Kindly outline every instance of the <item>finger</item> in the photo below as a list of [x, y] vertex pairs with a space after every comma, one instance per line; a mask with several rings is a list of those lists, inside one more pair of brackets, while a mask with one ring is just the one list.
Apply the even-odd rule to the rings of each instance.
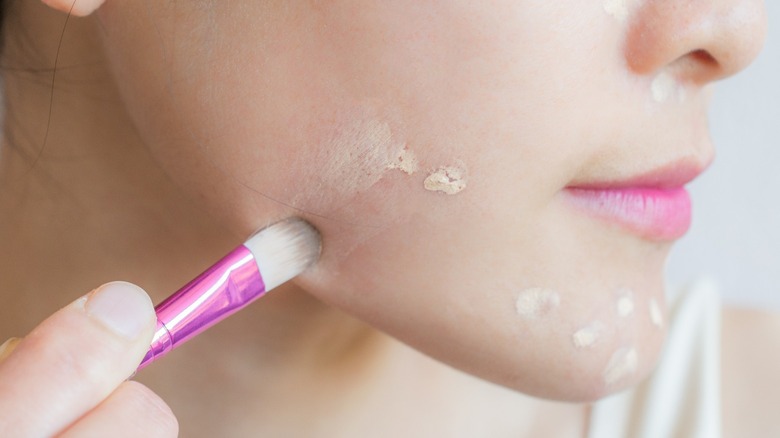
[[134, 371], [149, 347], [156, 319], [150, 298], [142, 289], [125, 282], [112, 282], [83, 297], [52, 315], [19, 342], [13, 354], [0, 364], [0, 436], [50, 436], [62, 430], [97, 405]]
[[21, 339], [22, 338], [12, 337], [5, 341], [0, 347], [0, 362], [6, 359], [14, 350]]
[[42, 0], [42, 2], [50, 7], [59, 11], [81, 17], [89, 15], [102, 5], [105, 0]]
[[161, 398], [142, 384], [132, 381], [128, 381], [121, 384], [108, 398], [65, 431], [60, 437], [92, 437], [133, 438], [137, 437], [152, 438], [176, 437], [178, 433], [178, 422], [170, 409]]

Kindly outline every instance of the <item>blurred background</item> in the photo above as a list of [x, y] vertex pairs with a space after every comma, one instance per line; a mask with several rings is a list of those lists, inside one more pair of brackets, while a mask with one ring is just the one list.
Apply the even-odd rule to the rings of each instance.
[[686, 236], [677, 243], [670, 257], [667, 271], [669, 284], [674, 287], [705, 276], [715, 281], [726, 302], [780, 309], [780, 1], [765, 1], [769, 20], [769, 30], [764, 50], [754, 63], [741, 74], [717, 84], [710, 115], [710, 124], [717, 157], [710, 169], [690, 185], [694, 211], [692, 228]]

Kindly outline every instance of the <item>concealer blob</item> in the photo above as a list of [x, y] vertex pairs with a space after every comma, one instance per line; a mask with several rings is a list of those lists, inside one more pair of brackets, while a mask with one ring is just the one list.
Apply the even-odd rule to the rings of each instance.
[[622, 348], [616, 351], [611, 357], [602, 375], [606, 384], [611, 386], [637, 371], [636, 370], [638, 365], [638, 354], [635, 348], [631, 347], [632, 348]]
[[560, 296], [556, 291], [537, 287], [522, 290], [518, 295], [515, 304], [518, 315], [530, 319], [534, 319], [542, 317], [548, 314], [560, 305]]
[[397, 156], [396, 160], [392, 162], [387, 165], [387, 169], [394, 169], [399, 170], [409, 175], [415, 173], [418, 169], [418, 161], [416, 155], [408, 147], [404, 147]]
[[605, 329], [605, 325], [599, 321], [594, 321], [575, 332], [572, 336], [572, 342], [576, 348], [581, 349], [587, 348], [593, 346], [600, 340], [602, 333]]
[[605, 0], [603, 5], [605, 12], [614, 18], [618, 21], [622, 23], [627, 19], [628, 15], [628, 9], [627, 0]]
[[663, 103], [668, 101], [675, 96], [678, 102], [684, 102], [686, 94], [684, 86], [673, 76], [667, 72], [660, 72], [654, 79], [651, 84], [651, 91], [654, 102]]
[[629, 316], [633, 313], [634, 309], [634, 301], [633, 292], [629, 289], [623, 289], [619, 292], [619, 296], [616, 305], [616, 309], [619, 316], [624, 318]]
[[430, 173], [423, 183], [426, 190], [444, 193], [448, 195], [454, 195], [466, 188], [467, 182], [466, 172], [464, 166], [442, 166]]
[[618, 23], [623, 24], [627, 21], [631, 13], [631, 12], [638, 0], [603, 0], [603, 8], [606, 13], [615, 19]]
[[664, 324], [664, 317], [657, 301], [654, 297], [650, 302], [649, 309], [651, 322], [658, 328], [662, 328]]

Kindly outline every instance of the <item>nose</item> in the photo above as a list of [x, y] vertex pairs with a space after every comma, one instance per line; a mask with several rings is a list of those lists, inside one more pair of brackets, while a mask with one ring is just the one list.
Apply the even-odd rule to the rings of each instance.
[[632, 18], [626, 42], [625, 55], [629, 68], [638, 74], [650, 74], [665, 68], [679, 80], [701, 85], [733, 75], [748, 66], [762, 49], [766, 33], [766, 16], [763, 0], [646, 0]]

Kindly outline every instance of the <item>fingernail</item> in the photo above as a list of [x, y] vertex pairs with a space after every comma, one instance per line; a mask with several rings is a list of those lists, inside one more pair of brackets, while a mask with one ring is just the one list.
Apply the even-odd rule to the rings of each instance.
[[86, 313], [97, 320], [116, 333], [130, 340], [136, 339], [150, 323], [154, 313], [152, 302], [144, 290], [130, 283], [119, 281], [104, 284], [90, 295], [85, 305]]
[[0, 362], [4, 361], [13, 351], [21, 340], [21, 338], [13, 337], [5, 341], [0, 347]]

